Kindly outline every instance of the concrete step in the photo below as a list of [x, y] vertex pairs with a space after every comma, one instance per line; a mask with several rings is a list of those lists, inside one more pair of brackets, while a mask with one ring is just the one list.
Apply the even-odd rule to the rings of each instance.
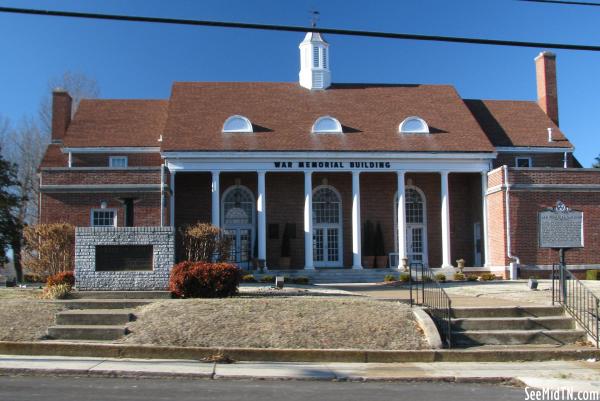
[[553, 330], [558, 329], [562, 330], [575, 329], [575, 323], [570, 317], [564, 316], [550, 316], [546, 317], [498, 317], [492, 318], [460, 318], [452, 320], [452, 324], [453, 330], [460, 331], [489, 330]]
[[87, 310], [69, 310], [56, 313], [56, 325], [124, 325], [134, 319], [133, 309], [89, 309]]
[[127, 334], [127, 329], [125, 326], [117, 325], [62, 325], [58, 326], [53, 326], [48, 328], [48, 336], [54, 339], [69, 340], [115, 340], [121, 338]]
[[555, 345], [572, 344], [586, 339], [586, 333], [582, 330], [481, 330], [477, 331], [452, 331], [452, 338], [453, 345], [460, 346], [495, 345], [512, 345], [535, 344], [550, 344]]
[[76, 299], [71, 299], [67, 300], [55, 301], [62, 304], [69, 309], [129, 309], [143, 306], [155, 301], [154, 299], [136, 299], [132, 300], [112, 299], [104, 299], [100, 300], [94, 299], [84, 299], [80, 300]]
[[168, 291], [73, 291], [71, 297], [77, 299], [122, 299], [170, 299], [172, 294]]
[[560, 306], [528, 306], [510, 307], [488, 307], [484, 308], [480, 307], [464, 307], [452, 308], [453, 318], [479, 318], [510, 317], [532, 317], [555, 316], [564, 316], [564, 309]]

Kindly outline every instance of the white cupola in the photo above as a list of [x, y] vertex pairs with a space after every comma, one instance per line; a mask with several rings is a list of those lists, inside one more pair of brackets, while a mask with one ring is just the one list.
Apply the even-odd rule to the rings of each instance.
[[329, 45], [322, 37], [320, 33], [316, 32], [308, 32], [299, 46], [300, 52], [300, 64], [299, 81], [301, 86], [311, 90], [322, 90], [328, 88], [331, 84], [331, 72], [329, 68], [329, 56], [328, 52]]

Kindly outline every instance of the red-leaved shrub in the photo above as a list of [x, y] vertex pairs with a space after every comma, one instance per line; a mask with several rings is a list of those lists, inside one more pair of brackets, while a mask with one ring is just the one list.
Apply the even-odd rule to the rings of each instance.
[[52, 275], [48, 277], [46, 283], [48, 287], [61, 284], [65, 284], [73, 287], [75, 284], [75, 279], [74, 275], [72, 271], [65, 271], [67, 272], [62, 272]]
[[197, 262], [184, 261], [178, 264], [173, 267], [170, 274], [169, 289], [176, 297], [185, 298], [219, 298], [231, 296], [237, 294], [241, 276], [241, 271], [233, 265], [228, 263], [219, 263]]

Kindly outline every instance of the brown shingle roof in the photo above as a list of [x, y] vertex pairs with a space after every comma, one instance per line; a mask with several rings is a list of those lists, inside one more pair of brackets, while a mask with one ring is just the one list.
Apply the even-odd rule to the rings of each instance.
[[[335, 84], [325, 91], [310, 91], [294, 83], [174, 83], [162, 147], [163, 151], [221, 151], [225, 150], [256, 151], [274, 150], [301, 151], [333, 150], [346, 151], [377, 151], [490, 152], [494, 150], [489, 140], [452, 86], [406, 85]], [[225, 134], [221, 132], [224, 121], [235, 113], [247, 117], [255, 126], [255, 132], [250, 134]], [[311, 134], [311, 128], [317, 117], [330, 115], [338, 119], [344, 127], [345, 134]], [[419, 116], [429, 124], [432, 134], [398, 134], [398, 125], [408, 116]]]
[[82, 100], [72, 122], [68, 128], [63, 144], [68, 147], [103, 147], [107, 146], [122, 147], [134, 146], [139, 147], [157, 147], [161, 145], [157, 140], [162, 133], [166, 119], [169, 101], [165, 100], [106, 100]]
[[[573, 147], [560, 130], [534, 101], [477, 100], [473, 99], [465, 99], [465, 103], [469, 108], [494, 146], [543, 147]], [[548, 143], [548, 127], [553, 129], [553, 141]]]

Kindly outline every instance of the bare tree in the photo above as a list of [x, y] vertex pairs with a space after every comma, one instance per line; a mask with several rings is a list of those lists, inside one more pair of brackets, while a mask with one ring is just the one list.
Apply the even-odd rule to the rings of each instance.
[[[37, 121], [31, 118], [24, 119], [19, 126], [12, 130], [7, 127], [8, 137], [6, 153], [7, 159], [12, 161], [18, 165], [17, 177], [20, 184], [18, 188], [19, 195], [23, 201], [21, 205], [16, 211], [15, 220], [19, 228], [19, 235], [12, 243], [15, 271], [20, 282], [22, 275], [21, 258], [22, 230], [25, 226], [37, 223], [39, 207], [39, 182], [37, 171], [50, 141], [52, 124], [52, 105], [51, 94], [53, 89], [60, 88], [68, 91], [73, 99], [72, 115], [74, 114], [82, 98], [93, 98], [99, 95], [98, 85], [95, 80], [80, 73], [67, 72], [61, 77], [50, 80], [48, 84], [48, 93], [41, 101]], [[3, 125], [0, 119], [0, 134]]]
[[72, 114], [75, 113], [81, 100], [87, 98], [97, 98], [100, 94], [99, 86], [95, 80], [81, 73], [67, 71], [62, 76], [50, 80], [48, 84], [48, 93], [42, 100], [40, 104], [39, 113], [40, 127], [43, 132], [50, 133], [52, 124], [52, 111], [51, 94], [54, 89], [60, 88], [68, 91], [73, 100]]

